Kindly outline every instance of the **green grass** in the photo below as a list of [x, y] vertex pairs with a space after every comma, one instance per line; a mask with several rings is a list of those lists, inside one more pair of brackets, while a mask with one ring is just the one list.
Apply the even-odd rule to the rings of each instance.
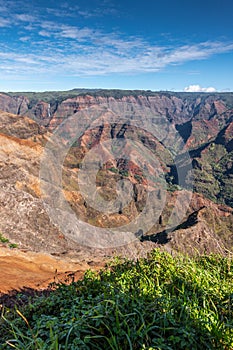
[[87, 271], [83, 280], [67, 285], [59, 285], [57, 289], [48, 296], [38, 297], [18, 312], [5, 310], [0, 326], [1, 349], [75, 349], [153, 350], [166, 349], [233, 349], [233, 264], [231, 259], [214, 255], [189, 258], [182, 256], [173, 257], [156, 249], [148, 258], [135, 261], [116, 261], [99, 274]]
[[13, 249], [18, 247], [19, 246], [15, 243], [10, 243], [9, 246], [9, 248]]
[[0, 235], [0, 242], [3, 243], [9, 243], [9, 239], [6, 238], [6, 236], [5, 238], [1, 232]]
[[0, 243], [2, 243], [8, 245], [9, 248], [16, 248], [19, 246], [15, 243], [11, 243], [8, 238], [4, 237], [4, 236], [1, 232], [0, 235]]

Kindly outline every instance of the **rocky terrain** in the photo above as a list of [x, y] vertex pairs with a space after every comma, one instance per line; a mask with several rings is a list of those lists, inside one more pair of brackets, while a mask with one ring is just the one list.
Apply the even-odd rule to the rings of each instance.
[[[56, 261], [47, 263], [55, 267], [49, 276], [46, 272], [41, 279], [30, 286], [53, 279], [54, 270], [64, 271], [83, 269], [79, 266], [101, 266], [102, 262], [115, 254], [133, 257], [144, 255], [156, 246], [172, 252], [181, 251], [192, 254], [208, 252], [229, 253], [233, 250], [233, 99], [233, 93], [216, 94], [162, 93], [143, 91], [94, 90], [90, 91], [75, 90], [67, 92], [0, 94], [0, 209], [0, 233], [11, 243], [3, 245], [0, 263], [3, 273], [10, 255], [16, 258], [16, 251], [25, 257], [29, 251], [33, 254], [49, 254], [66, 262], [63, 269]], [[99, 234], [104, 229], [116, 230], [116, 234], [104, 245]], [[98, 197], [88, 198], [83, 193], [92, 189], [91, 179], [95, 174], [94, 193]], [[131, 234], [128, 244], [123, 245], [117, 231]], [[131, 197], [123, 206], [117, 200], [119, 193]], [[105, 206], [109, 207], [114, 203], [113, 210], [107, 210]], [[140, 221], [132, 225], [138, 216]], [[29, 284], [24, 280], [20, 286]], [[40, 257], [39, 260], [54, 259]], [[19, 275], [13, 268], [11, 273]], [[0, 291], [7, 290], [0, 285]], [[98, 206], [92, 201], [97, 199]], [[75, 237], [77, 229], [79, 239]], [[73, 264], [80, 264], [77, 269]], [[55, 212], [59, 220], [54, 218]], [[33, 266], [32, 271], [38, 271]], [[12, 283], [12, 288], [18, 287]], [[9, 260], [10, 267], [13, 262]]]

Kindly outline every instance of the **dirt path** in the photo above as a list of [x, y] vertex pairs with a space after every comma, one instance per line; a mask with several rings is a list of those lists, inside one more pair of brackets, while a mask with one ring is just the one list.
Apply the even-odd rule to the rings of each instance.
[[53, 282], [59, 282], [72, 279], [76, 280], [82, 277], [84, 273], [87, 269], [98, 269], [104, 266], [104, 262], [94, 261], [89, 263], [84, 261], [80, 262], [76, 262], [73, 260], [57, 258], [50, 255], [39, 253], [22, 251], [18, 249], [10, 249], [0, 245], [0, 293], [7, 293], [13, 290], [20, 290], [24, 288], [30, 288], [40, 290], [48, 287], [49, 284]]

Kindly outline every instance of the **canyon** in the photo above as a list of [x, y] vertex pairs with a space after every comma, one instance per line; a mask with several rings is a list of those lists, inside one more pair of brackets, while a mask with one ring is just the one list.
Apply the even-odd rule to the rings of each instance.
[[[233, 93], [185, 93], [111, 90], [75, 90], [65, 92], [17, 93], [0, 93], [0, 206], [1, 210], [0, 233], [11, 243], [1, 242], [0, 257], [8, 256], [1, 264], [12, 256], [10, 266], [18, 259], [25, 259], [31, 255], [30, 261], [49, 261], [51, 272], [30, 286], [44, 287], [45, 281], [52, 281], [55, 271], [82, 271], [89, 266], [96, 268], [115, 255], [136, 258], [144, 256], [153, 248], [159, 247], [172, 253], [183, 252], [191, 255], [209, 253], [231, 254], [233, 246]], [[20, 272], [19, 280], [13, 288], [23, 287], [28, 281], [20, 283]], [[107, 238], [102, 239], [102, 232], [107, 232]], [[0, 291], [5, 292], [7, 288], [0, 287]]]

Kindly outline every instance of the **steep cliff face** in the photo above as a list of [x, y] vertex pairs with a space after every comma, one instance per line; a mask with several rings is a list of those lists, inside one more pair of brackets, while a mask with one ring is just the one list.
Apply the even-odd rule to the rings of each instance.
[[21, 95], [10, 95], [0, 94], [0, 110], [16, 114], [26, 115], [35, 120], [41, 125], [54, 129], [66, 119], [81, 110], [101, 106], [111, 109], [113, 105], [128, 104], [141, 108], [143, 115], [143, 108], [145, 113], [144, 117], [146, 118], [146, 111], [150, 110], [154, 116], [164, 116], [167, 120], [175, 125], [182, 136], [189, 149], [194, 148], [214, 138], [222, 129], [228, 125], [229, 121], [233, 114], [233, 94], [214, 94], [210, 95], [206, 94], [162, 93], [141, 93], [130, 95], [124, 95], [123, 91], [120, 95], [113, 91], [111, 96], [109, 91], [102, 90], [98, 93], [73, 96], [70, 91], [72, 97], [66, 98], [67, 94], [61, 94], [56, 97], [48, 95], [44, 101], [38, 97], [46, 97], [38, 94], [29, 95], [29, 97]]
[[61, 92], [58, 98], [51, 97], [48, 91], [46, 100], [40, 99], [41, 95], [35, 93], [31, 96], [27, 97], [27, 92], [25, 96], [16, 94], [7, 95], [3, 94], [0, 95], [0, 109], [6, 111], [16, 114], [26, 114], [41, 120], [46, 119], [51, 119], [54, 117], [61, 118], [65, 118], [75, 113], [79, 110], [93, 106], [104, 105], [111, 107], [111, 102], [122, 102], [143, 105], [150, 108], [155, 115], [163, 115], [176, 124], [181, 124], [190, 120], [209, 120], [217, 115], [221, 115], [227, 111], [231, 105], [233, 108], [233, 95], [216, 94], [212, 95], [204, 94], [161, 93], [150, 93], [142, 92], [142, 94], [134, 92], [134, 95], [126, 94], [122, 91], [120, 96], [113, 90], [111, 96], [111, 91], [100, 90], [99, 93], [81, 95], [77, 93], [77, 96], [68, 98]]
[[12, 97], [5, 94], [0, 93], [0, 110], [19, 115], [19, 114], [23, 114], [27, 112], [29, 107], [29, 100], [24, 96], [18, 96]]

